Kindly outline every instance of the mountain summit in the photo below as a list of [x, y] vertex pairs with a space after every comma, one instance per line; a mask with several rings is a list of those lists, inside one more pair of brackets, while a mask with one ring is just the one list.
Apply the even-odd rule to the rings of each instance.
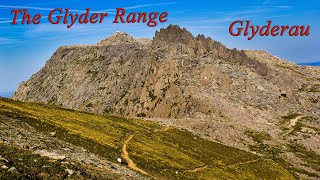
[[[152, 40], [135, 38], [123, 32], [118, 32], [94, 45], [62, 47], [58, 49], [44, 67], [27, 82], [22, 83], [13, 97], [13, 99], [25, 101], [37, 101], [60, 105], [68, 108], [82, 110], [101, 114], [106, 113], [115, 113], [127, 116], [168, 117], [176, 118], [190, 116], [200, 113], [205, 116], [215, 114], [213, 109], [218, 110], [220, 102], [207, 101], [202, 103], [203, 96], [217, 97], [221, 102], [231, 98], [236, 105], [240, 101], [244, 103], [266, 111], [276, 109], [281, 112], [288, 108], [278, 104], [282, 92], [286, 92], [286, 98], [282, 100], [291, 108], [295, 108], [300, 111], [304, 106], [293, 97], [300, 95], [292, 93], [299, 90], [303, 84], [310, 83], [317, 84], [317, 71], [312, 71], [308, 74], [307, 68], [300, 67], [279, 59], [280, 65], [271, 66], [273, 57], [260, 51], [239, 51], [235, 49], [228, 49], [220, 43], [200, 35], [196, 37], [186, 30], [174, 25], [170, 26], [157, 32]], [[259, 55], [268, 57], [263, 61], [259, 60]], [[206, 104], [206, 107], [201, 107], [201, 104]], [[293, 68], [292, 72], [287, 70]]]
[[[319, 133], [307, 134], [296, 134], [292, 132], [298, 121], [303, 128], [314, 127], [319, 128], [319, 114], [320, 68], [299, 66], [271, 55], [264, 51], [248, 51], [229, 49], [220, 43], [202, 35], [194, 36], [186, 30], [174, 25], [170, 26], [157, 32], [152, 40], [135, 38], [124, 33], [118, 32], [94, 45], [60, 47], [53, 55], [43, 68], [26, 82], [22, 82], [12, 99], [21, 101], [49, 103], [67, 108], [99, 114], [107, 114], [111, 113], [129, 117], [145, 117], [153, 120], [187, 129], [209, 139], [248, 150], [248, 144], [254, 144], [249, 132], [262, 132], [273, 138], [271, 144], [283, 144], [295, 142], [310, 150], [320, 153], [320, 147], [316, 145], [319, 141]], [[291, 161], [290, 154], [280, 154]], [[299, 118], [304, 118], [302, 123]], [[263, 141], [258, 141], [258, 146]]]

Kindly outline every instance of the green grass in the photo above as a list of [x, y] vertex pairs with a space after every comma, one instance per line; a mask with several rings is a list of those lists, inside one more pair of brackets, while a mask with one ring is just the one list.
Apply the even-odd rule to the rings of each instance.
[[304, 126], [304, 124], [300, 121], [301, 122], [297, 122], [292, 128], [292, 131], [288, 134], [291, 135], [297, 135], [297, 133], [301, 132], [301, 131]]
[[271, 140], [271, 136], [268, 133], [264, 132], [260, 132], [248, 130], [245, 133], [247, 136], [252, 138], [254, 142], [255, 141], [257, 143], [263, 143], [265, 141]]
[[314, 85], [310, 84], [312, 85], [308, 84], [310, 85], [306, 84], [303, 84], [299, 89], [300, 91], [309, 92], [320, 92], [320, 84], [312, 84]]
[[256, 143], [254, 145], [250, 145], [249, 148], [253, 151], [265, 155], [263, 156], [271, 159], [276, 156], [277, 156], [282, 152], [281, 149], [281, 148], [267, 144], [266, 141], [268, 141], [272, 140], [271, 136], [267, 133], [265, 132], [261, 132], [248, 130], [244, 133], [249, 137], [253, 139], [252, 140]]
[[154, 95], [154, 91], [153, 90], [149, 90], [148, 93], [148, 94], [152, 101], [153, 101], [158, 97]]
[[281, 117], [282, 119], [280, 123], [281, 123], [282, 126], [284, 124], [290, 122], [290, 120], [291, 120], [299, 116], [300, 116], [300, 114], [294, 113], [284, 116]]
[[[281, 155], [284, 151], [289, 151], [293, 153], [298, 157], [305, 162], [305, 166], [311, 167], [317, 171], [319, 171], [320, 169], [319, 165], [320, 161], [320, 156], [315, 153], [315, 152], [308, 150], [300, 145], [296, 144], [287, 144], [288, 147], [287, 150], [280, 146], [274, 145], [271, 138], [269, 134], [263, 132], [249, 131], [249, 130], [244, 133], [256, 143], [249, 146], [250, 150], [258, 153], [263, 155], [263, 157], [273, 160], [282, 166], [290, 172], [295, 176], [295, 178], [299, 179], [298, 174], [304, 174], [310, 177], [318, 178], [320, 177], [318, 174], [307, 171], [291, 164], [283, 159]], [[297, 133], [301, 133], [302, 128], [305, 127], [315, 130], [317, 133], [320, 130], [316, 127], [305, 124], [306, 122], [310, 122], [318, 120], [309, 116], [300, 118], [300, 120], [293, 126], [289, 128], [290, 120], [297, 118], [301, 114], [292, 113], [286, 116], [282, 116], [282, 120], [279, 124], [280, 128], [285, 132], [282, 133], [286, 138], [291, 135], [297, 135]], [[285, 133], [288, 132], [288, 134]]]
[[[107, 158], [111, 161], [116, 162], [117, 157], [121, 157], [122, 147], [124, 142], [130, 135], [134, 135], [133, 139], [129, 142], [127, 150], [131, 159], [136, 163], [139, 168], [147, 172], [150, 176], [165, 179], [269, 179], [293, 179], [293, 176], [289, 173], [281, 166], [269, 160], [264, 159], [254, 154], [203, 139], [188, 132], [176, 129], [164, 129], [158, 124], [137, 119], [128, 119], [112, 115], [100, 116], [82, 112], [78, 112], [47, 105], [32, 103], [23, 103], [0, 98], [0, 115], [12, 118], [18, 119], [31, 125], [40, 131], [48, 132], [57, 131], [56, 136], [63, 140], [79, 146], [82, 146], [92, 152]], [[195, 172], [190, 171], [196, 168], [205, 166], [205, 168]]]
[[[100, 175], [95, 171], [86, 169], [79, 164], [63, 164], [59, 161], [51, 161], [47, 158], [34, 154], [30, 151], [24, 150], [11, 146], [6, 145], [0, 143], [0, 152], [1, 156], [10, 162], [0, 160], [0, 166], [4, 165], [8, 167], [8, 168], [15, 167], [18, 172], [9, 172], [8, 169], [4, 169], [0, 167], [0, 179], [35, 179], [64, 179], [68, 177], [68, 172], [67, 174], [66, 169], [71, 169], [76, 173], [68, 179], [101, 179]], [[115, 174], [110, 174], [110, 179], [118, 178]]]
[[314, 169], [318, 171], [320, 171], [320, 155], [319, 155], [314, 152], [309, 150], [302, 146], [298, 144], [290, 144], [289, 146], [288, 144], [288, 148], [300, 158], [306, 162], [307, 162], [309, 166], [310, 166]]
[[95, 80], [98, 75], [98, 71], [94, 71], [96, 70], [92, 71], [90, 69], [87, 73], [91, 75], [91, 79], [93, 80], [94, 78]]

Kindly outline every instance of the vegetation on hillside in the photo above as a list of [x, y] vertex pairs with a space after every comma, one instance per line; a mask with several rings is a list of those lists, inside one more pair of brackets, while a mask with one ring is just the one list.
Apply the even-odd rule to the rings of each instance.
[[[61, 161], [53, 161], [39, 155], [32, 153], [31, 151], [19, 149], [19, 148], [3, 144], [0, 143], [0, 179], [4, 180], [7, 179], [58, 179], [101, 179], [100, 175], [96, 172], [94, 172], [85, 168], [78, 163], [76, 164], [71, 164], [61, 163]], [[110, 174], [110, 179], [117, 178], [117, 176], [113, 174]]]
[[107, 158], [111, 161], [116, 162], [117, 158], [124, 158], [124, 154], [128, 154], [129, 158], [137, 168], [131, 168], [149, 177], [169, 179], [279, 179], [293, 179], [293, 176], [281, 166], [270, 160], [264, 159], [254, 154], [203, 139], [188, 132], [179, 129], [162, 127], [158, 124], [137, 119], [128, 119], [112, 115], [104, 116], [99, 116], [87, 113], [69, 110], [47, 105], [32, 103], [26, 103], [18, 102], [6, 99], [0, 99], [0, 116], [4, 116], [12, 118], [18, 119], [29, 124], [40, 131], [49, 132], [56, 132], [56, 136], [60, 139], [83, 147], [92, 152]]

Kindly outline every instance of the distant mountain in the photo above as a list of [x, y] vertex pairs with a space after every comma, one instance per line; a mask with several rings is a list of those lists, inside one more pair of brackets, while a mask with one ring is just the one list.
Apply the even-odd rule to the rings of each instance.
[[3, 97], [9, 98], [13, 95], [14, 91], [10, 91], [8, 92], [0, 92], [0, 96]]
[[306, 66], [320, 66], [320, 61], [315, 61], [317, 62], [309, 62], [303, 63], [299, 63], [299, 65]]

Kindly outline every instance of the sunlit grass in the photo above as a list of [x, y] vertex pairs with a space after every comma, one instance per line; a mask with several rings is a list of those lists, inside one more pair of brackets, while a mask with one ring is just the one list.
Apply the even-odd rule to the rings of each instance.
[[[244, 178], [253, 179], [260, 178], [265, 179], [269, 177], [273, 179], [292, 179], [293, 177], [283, 168], [277, 164], [264, 159], [254, 154], [203, 139], [188, 132], [176, 129], [160, 130], [162, 127], [158, 124], [137, 119], [128, 119], [112, 115], [104, 116], [99, 116], [87, 113], [68, 110], [57, 107], [42, 104], [17, 102], [5, 99], [0, 99], [0, 115], [21, 120], [28, 123], [37, 129], [46, 132], [56, 131], [58, 138], [74, 144], [82, 146], [91, 151], [107, 158], [111, 161], [115, 162], [118, 157], [121, 157], [121, 149], [124, 142], [130, 135], [134, 135], [132, 139], [129, 143], [127, 149], [130, 157], [138, 167], [154, 177], [160, 177], [166, 179], [220, 179], [227, 178], [240, 179]], [[206, 167], [198, 171], [189, 171], [199, 167]]]

